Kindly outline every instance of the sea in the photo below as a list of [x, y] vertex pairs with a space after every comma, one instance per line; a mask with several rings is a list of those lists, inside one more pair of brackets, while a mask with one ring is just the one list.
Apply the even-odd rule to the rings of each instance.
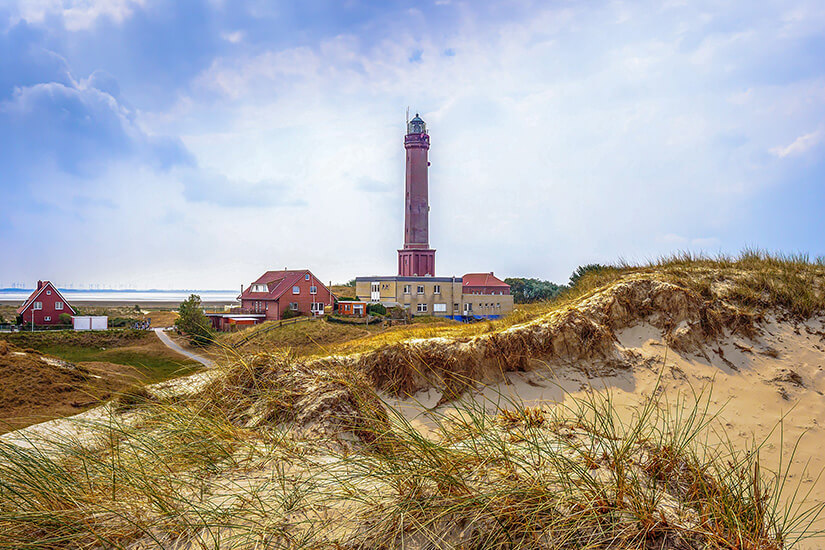
[[[145, 290], [103, 290], [59, 289], [62, 295], [70, 302], [86, 303], [90, 302], [113, 303], [177, 302], [181, 302], [193, 294], [200, 296], [201, 301], [207, 303], [226, 303], [235, 302], [239, 294], [239, 290], [160, 290], [153, 289]], [[32, 294], [34, 289], [0, 289], [0, 302], [22, 302]]]

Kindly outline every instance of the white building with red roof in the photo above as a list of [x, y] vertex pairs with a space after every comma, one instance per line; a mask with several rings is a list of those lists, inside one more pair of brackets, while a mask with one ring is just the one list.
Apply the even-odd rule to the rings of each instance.
[[72, 316], [76, 314], [75, 308], [69, 304], [54, 285], [49, 281], [42, 281], [37, 281], [37, 287], [21, 306], [17, 309], [17, 313], [22, 319], [25, 324], [31, 324], [33, 320], [35, 325], [55, 325], [60, 323], [60, 315], [64, 313]]

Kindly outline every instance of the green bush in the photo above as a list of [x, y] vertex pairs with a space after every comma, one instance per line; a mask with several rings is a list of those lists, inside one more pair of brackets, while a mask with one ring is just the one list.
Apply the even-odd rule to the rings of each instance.
[[282, 313], [281, 318], [282, 320], [294, 318], [300, 316], [301, 314], [299, 311], [290, 309], [288, 309]]
[[72, 317], [70, 314], [66, 313], [61, 313], [59, 316], [59, 320], [61, 324], [68, 325], [72, 325]]
[[214, 334], [212, 329], [210, 320], [204, 315], [200, 297], [193, 294], [188, 299], [181, 303], [178, 311], [179, 316], [175, 321], [175, 327], [189, 339], [192, 344], [199, 345], [206, 345], [214, 340]]
[[377, 303], [375, 304], [369, 304], [367, 307], [367, 313], [373, 315], [378, 315], [382, 316], [386, 315], [387, 311], [386, 307], [381, 304]]
[[547, 281], [531, 278], [507, 278], [503, 281], [508, 284], [515, 303], [525, 303], [548, 300], [555, 298], [567, 287]]

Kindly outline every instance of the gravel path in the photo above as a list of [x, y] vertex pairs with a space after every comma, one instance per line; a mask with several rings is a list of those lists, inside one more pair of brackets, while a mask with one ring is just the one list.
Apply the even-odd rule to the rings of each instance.
[[164, 333], [163, 329], [159, 328], [155, 328], [154, 331], [158, 337], [167, 347], [200, 363], [209, 368], [215, 367], [215, 363], [211, 360], [200, 355], [194, 353], [183, 348], [176, 343]]

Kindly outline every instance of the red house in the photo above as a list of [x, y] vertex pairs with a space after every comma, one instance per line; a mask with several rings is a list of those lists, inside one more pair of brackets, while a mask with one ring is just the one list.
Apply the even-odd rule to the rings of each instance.
[[250, 285], [240, 296], [242, 312], [265, 314], [265, 320], [280, 320], [286, 311], [292, 311], [304, 315], [323, 315], [325, 306], [332, 306], [334, 298], [332, 294], [322, 282], [308, 270], [285, 270], [281, 271], [268, 271]]
[[57, 289], [50, 281], [38, 281], [37, 287], [21, 307], [17, 308], [17, 314], [22, 316], [24, 323], [31, 324], [34, 318], [34, 325], [55, 325], [60, 323], [59, 315], [65, 313], [71, 315], [75, 315], [76, 311], [65, 299]]
[[508, 284], [494, 276], [493, 272], [487, 273], [473, 273], [465, 274], [462, 278], [462, 294], [493, 295], [510, 295], [510, 287]]

